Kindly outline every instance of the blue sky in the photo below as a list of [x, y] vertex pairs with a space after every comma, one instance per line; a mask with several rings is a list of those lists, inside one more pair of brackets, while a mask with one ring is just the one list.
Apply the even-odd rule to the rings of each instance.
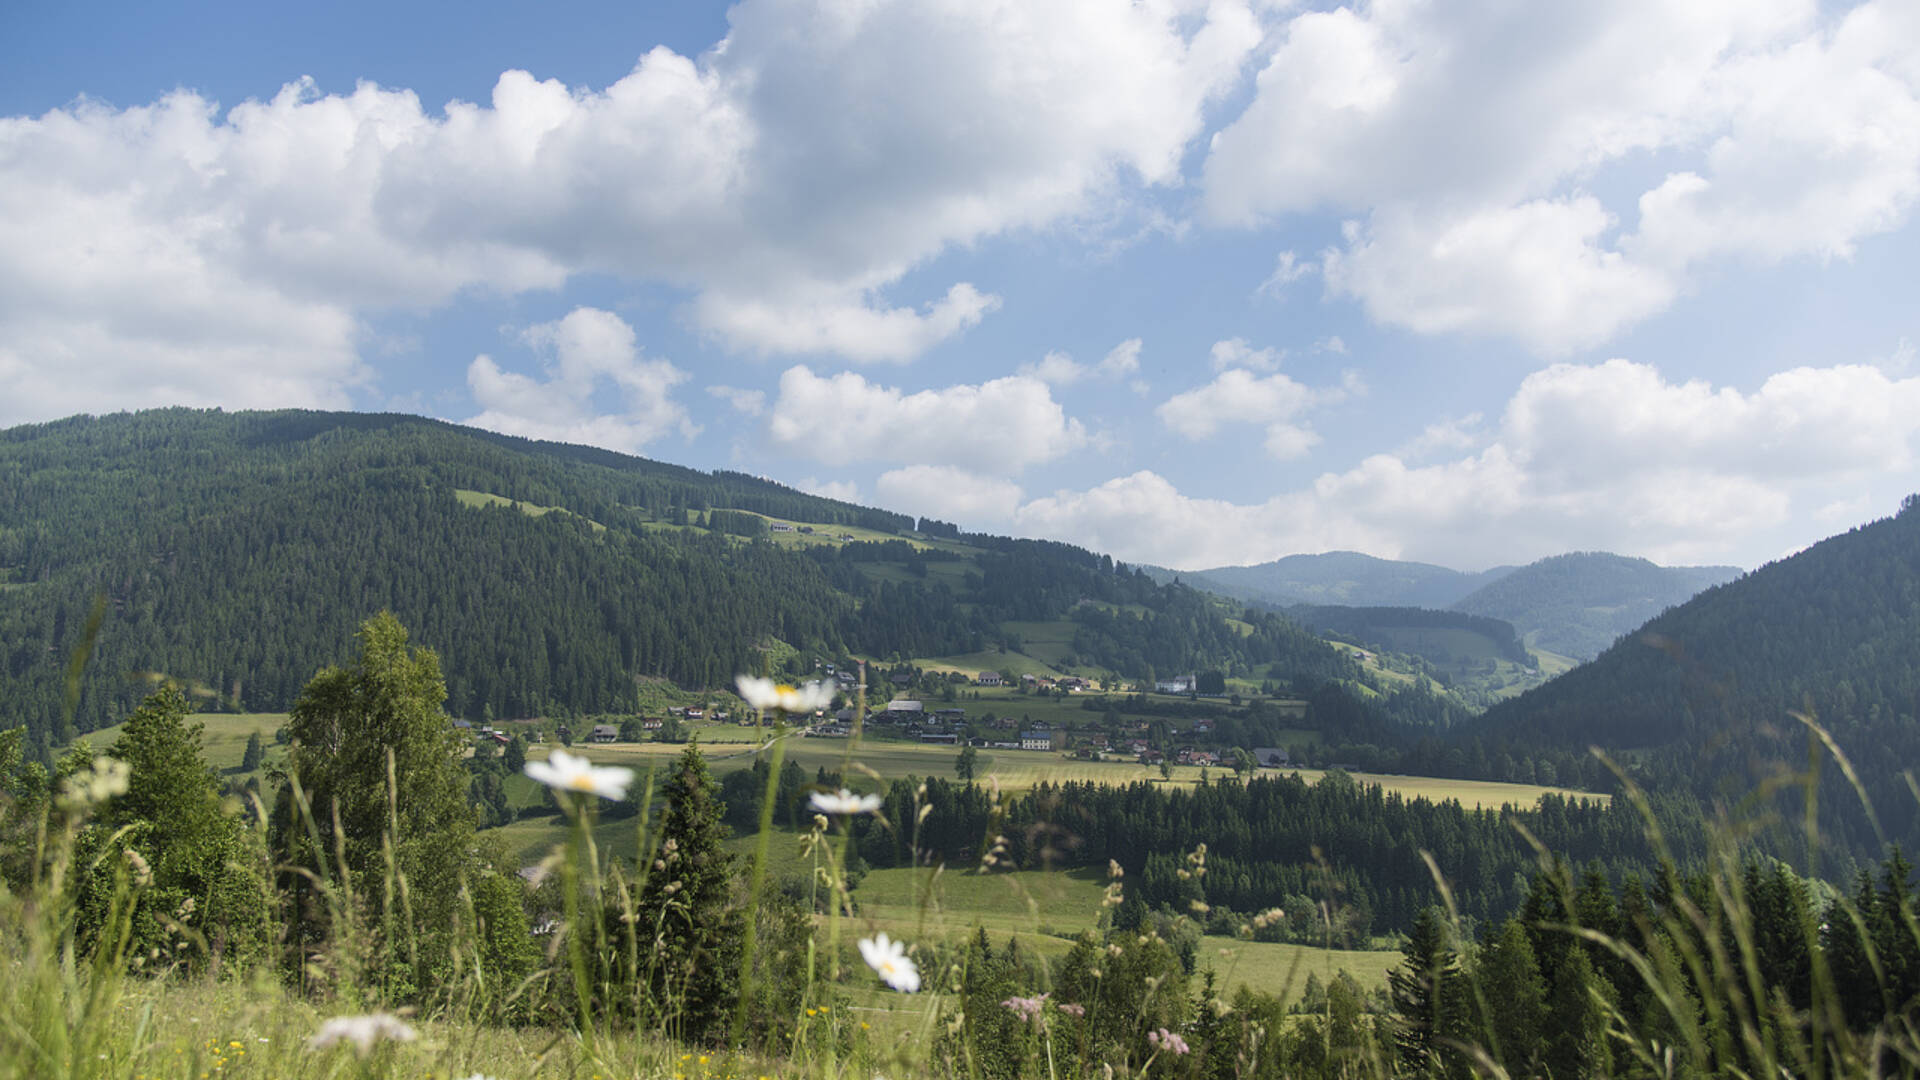
[[754, 0], [734, 6], [465, 4], [456, 14], [397, 5], [16, 5], [0, 38], [0, 425], [168, 404], [401, 410], [776, 480], [988, 531], [1062, 538], [1133, 560], [1191, 569], [1342, 548], [1474, 569], [1577, 549], [1753, 566], [1894, 508], [1917, 484], [1912, 442], [1920, 422], [1914, 202], [1920, 195], [1920, 12], [1902, 2], [1552, 5], [1375, 3], [1340, 9], [1278, 2]]

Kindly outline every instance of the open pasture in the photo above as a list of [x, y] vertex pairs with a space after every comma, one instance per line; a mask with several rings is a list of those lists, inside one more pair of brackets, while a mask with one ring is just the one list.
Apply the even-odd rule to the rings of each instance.
[[[222, 713], [208, 712], [192, 714], [190, 722], [203, 724], [202, 746], [208, 765], [223, 773], [237, 773], [245, 755], [245, 748], [251, 734], [258, 732], [261, 736], [266, 762], [270, 764], [284, 757], [285, 747], [274, 743], [274, 733], [288, 721], [285, 713]], [[86, 733], [81, 737], [97, 752], [103, 753], [115, 743], [125, 722]]]
[[[1022, 792], [1041, 782], [1082, 782], [1117, 785], [1141, 782], [1188, 785], [1232, 775], [1231, 769], [1170, 765], [1170, 779], [1163, 780], [1158, 766], [1144, 766], [1132, 761], [1082, 761], [1045, 751], [994, 750], [980, 752], [976, 760], [976, 780], [997, 782], [1003, 791]], [[788, 737], [783, 755], [811, 773], [824, 766], [830, 773], [852, 763], [844, 772], [851, 787], [872, 787], [870, 772], [886, 780], [908, 776], [953, 778], [957, 750], [954, 746], [868, 739], [849, 751], [849, 740]], [[1409, 798], [1453, 799], [1470, 808], [1531, 807], [1547, 792], [1574, 798], [1602, 799], [1606, 796], [1541, 785], [1354, 772], [1349, 774], [1359, 783], [1376, 785]], [[649, 760], [664, 764], [682, 749], [671, 744], [610, 744], [575, 747], [576, 751], [604, 764], [624, 764], [643, 769]], [[752, 766], [757, 748], [713, 745], [706, 752], [711, 770], [717, 774]], [[1264, 770], [1260, 775], [1298, 774], [1312, 784], [1326, 775], [1320, 769]]]
[[512, 507], [531, 517], [540, 517], [556, 512], [569, 516], [579, 517], [590, 525], [595, 532], [605, 532], [606, 526], [601, 523], [584, 517], [566, 508], [540, 505], [524, 501], [518, 501], [490, 493], [464, 489], [454, 489], [454, 495], [461, 504], [470, 508], [481, 508], [493, 506]]
[[[1073, 936], [1098, 924], [1106, 878], [1093, 871], [1025, 871], [991, 874], [899, 868], [870, 871], [854, 894], [860, 910], [852, 922], [861, 936], [883, 931], [901, 940], [963, 942], [983, 928], [997, 950], [1011, 937], [1021, 949], [1056, 958], [1071, 948]], [[1297, 999], [1310, 971], [1325, 982], [1344, 969], [1368, 989], [1385, 985], [1387, 971], [1402, 960], [1398, 951], [1340, 950], [1206, 935], [1201, 941], [1197, 958], [1199, 969], [1214, 968], [1227, 991], [1243, 985], [1290, 1000]]]

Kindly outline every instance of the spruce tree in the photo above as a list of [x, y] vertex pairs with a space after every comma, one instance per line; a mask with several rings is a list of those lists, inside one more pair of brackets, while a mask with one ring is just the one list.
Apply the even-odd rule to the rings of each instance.
[[1528, 934], [1518, 919], [1510, 918], [1503, 923], [1497, 936], [1482, 948], [1478, 968], [1479, 989], [1486, 1008], [1477, 1039], [1511, 1077], [1534, 1075], [1537, 1070], [1545, 1008], [1546, 986], [1540, 974]]
[[1458, 996], [1458, 962], [1446, 916], [1436, 907], [1429, 906], [1419, 911], [1403, 948], [1403, 963], [1388, 972], [1390, 994], [1395, 1012], [1394, 1038], [1401, 1060], [1415, 1074], [1437, 1066], [1437, 1054], [1443, 1040], [1454, 1034], [1458, 1019], [1451, 1015]]
[[241, 772], [251, 772], [259, 768], [264, 758], [264, 748], [262, 739], [259, 731], [255, 730], [249, 736], [241, 764]]
[[109, 753], [129, 766], [128, 790], [106, 809], [101, 824], [120, 833], [120, 845], [140, 853], [150, 869], [151, 885], [141, 896], [134, 927], [136, 950], [163, 947], [180, 936], [168, 931], [168, 921], [176, 919], [201, 937], [200, 946], [176, 958], [192, 969], [218, 956], [232, 962], [264, 957], [274, 934], [271, 893], [261, 856], [243, 822], [221, 810], [217, 778], [203, 758], [200, 741], [204, 724], [188, 720], [190, 706], [181, 691], [171, 687], [149, 696], [128, 720]]
[[1601, 997], [1609, 989], [1589, 961], [1584, 948], [1568, 948], [1556, 972], [1548, 1000], [1547, 1027], [1549, 1034], [1545, 1049], [1545, 1071], [1557, 1080], [1584, 1080], [1612, 1075], [1612, 1056], [1607, 1033], [1609, 1012]]
[[710, 1042], [724, 1035], [739, 993], [738, 978], [740, 947], [745, 924], [741, 906], [736, 902], [731, 856], [721, 847], [729, 832], [722, 819], [725, 810], [696, 741], [688, 743], [664, 786], [666, 805], [659, 829], [661, 844], [641, 897], [638, 925], [657, 929], [651, 964], [650, 997], [656, 1020], [681, 1039]]

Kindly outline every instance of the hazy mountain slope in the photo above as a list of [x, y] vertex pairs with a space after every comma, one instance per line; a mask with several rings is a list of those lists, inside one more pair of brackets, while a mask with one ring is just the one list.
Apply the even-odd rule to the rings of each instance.
[[1591, 659], [1620, 637], [1666, 609], [1685, 601], [1706, 588], [1733, 580], [1743, 572], [1735, 566], [1661, 567], [1647, 560], [1597, 552], [1558, 555], [1529, 564], [1483, 586], [1451, 605], [1454, 610], [1511, 622], [1530, 645], [1582, 660]]
[[[1634, 766], [1655, 780], [1732, 796], [1745, 795], [1756, 781], [1778, 769], [1805, 767], [1808, 735], [1790, 713], [1807, 710], [1829, 728], [1859, 769], [1892, 838], [1915, 838], [1915, 802], [1899, 775], [1920, 759], [1920, 511], [1911, 497], [1899, 515], [1857, 528], [1703, 593], [1652, 620], [1587, 663], [1511, 701], [1495, 706], [1469, 727], [1494, 738], [1555, 747], [1658, 748], [1659, 753], [1630, 756]], [[1873, 847], [1871, 831], [1836, 781], [1821, 804], [1856, 849]]]
[[1237, 590], [1231, 594], [1283, 604], [1304, 603], [1319, 605], [1444, 608], [1512, 569], [1504, 566], [1480, 573], [1467, 573], [1429, 564], [1382, 559], [1357, 552], [1338, 551], [1309, 555], [1293, 555], [1255, 566], [1215, 568], [1183, 575], [1201, 587]]

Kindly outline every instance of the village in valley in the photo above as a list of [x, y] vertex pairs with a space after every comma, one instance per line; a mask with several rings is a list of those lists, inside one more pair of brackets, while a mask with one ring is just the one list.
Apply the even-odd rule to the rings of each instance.
[[[1079, 761], [1225, 768], [1236, 772], [1293, 767], [1308, 758], [1301, 746], [1236, 746], [1221, 741], [1216, 716], [1245, 706], [1240, 695], [1199, 693], [1200, 678], [1193, 673], [1154, 681], [1152, 690], [1079, 676], [925, 670], [911, 666], [882, 668], [874, 686], [862, 687], [855, 665], [815, 661], [815, 678], [836, 688], [835, 707], [792, 719], [798, 738], [847, 739], [860, 724], [864, 740], [1051, 754]], [[531, 718], [477, 726], [463, 719], [453, 722], [478, 742], [504, 748], [517, 734], [529, 743], [544, 742], [549, 735], [563, 744], [684, 743], [690, 736], [712, 740], [716, 729], [761, 727], [765, 719], [748, 707], [712, 703], [667, 705], [656, 714], [591, 718], [583, 723]], [[1277, 697], [1263, 702], [1264, 707], [1304, 721], [1308, 702]], [[1154, 717], [1142, 716], [1133, 708], [1152, 701]]]

